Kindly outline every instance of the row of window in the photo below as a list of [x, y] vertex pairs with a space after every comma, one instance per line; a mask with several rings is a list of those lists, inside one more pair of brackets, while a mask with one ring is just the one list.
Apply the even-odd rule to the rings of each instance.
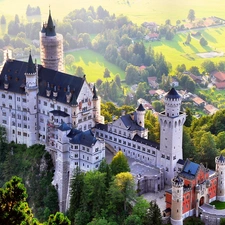
[[[79, 163], [77, 162], [73, 163], [76, 165], [74, 166], [79, 166]], [[86, 167], [89, 168], [89, 164], [86, 164]], [[95, 168], [98, 168], [98, 164], [97, 165], [96, 163]], [[83, 167], [85, 167], [85, 163], [83, 163]]]
[[[161, 158], [165, 158], [165, 154], [163, 154], [162, 153]], [[166, 158], [168, 160], [170, 160], [170, 156], [167, 155]], [[177, 159], [176, 158], [176, 156], [173, 156], [173, 160]]]
[[[117, 142], [121, 144], [126, 145], [129, 147], [136, 148], [134, 149], [143, 150], [141, 151], [146, 152], [146, 149], [148, 153], [151, 153], [151, 150], [149, 149], [144, 148], [146, 147], [141, 147], [141, 146], [134, 143], [129, 142], [125, 140], [121, 140], [121, 139], [114, 137], [113, 139], [112, 136], [107, 136], [109, 135], [105, 134], [105, 138], [115, 142]], [[103, 133], [98, 134], [100, 133], [97, 130], [96, 134], [103, 138], [104, 138], [104, 137]], [[153, 150], [152, 149], [152, 154], [154, 155], [157, 153]]]
[[[17, 102], [20, 102], [21, 100], [21, 98], [19, 97], [16, 98]], [[26, 98], [22, 98], [22, 103], [23, 102], [26, 103]], [[4, 94], [2, 94], [2, 98], [5, 99], [6, 97], [6, 95]], [[12, 95], [9, 95], [8, 98], [10, 100], [12, 100]]]
[[[54, 109], [54, 105], [55, 104], [51, 103], [49, 104], [50, 108]], [[48, 102], [44, 101], [43, 100], [43, 105], [46, 106], [48, 106]], [[59, 106], [57, 106], [57, 110], [60, 110], [61, 112], [61, 107]], [[64, 108], [64, 112], [66, 112], [67, 114], [68, 110], [67, 108], [66, 108]], [[38, 102], [40, 105], [42, 103], [40, 99], [39, 98]]]

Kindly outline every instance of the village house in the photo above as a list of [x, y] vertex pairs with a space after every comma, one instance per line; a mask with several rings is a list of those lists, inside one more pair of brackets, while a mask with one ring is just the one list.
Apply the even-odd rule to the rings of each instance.
[[224, 89], [225, 87], [225, 72], [215, 71], [211, 73], [211, 80], [213, 84], [214, 84], [217, 89]]
[[208, 104], [204, 106], [204, 109], [207, 114], [212, 115], [216, 113], [219, 109], [210, 104]]
[[198, 97], [194, 97], [192, 100], [194, 104], [195, 105], [199, 107], [203, 107], [207, 104], [206, 103], [204, 100], [197, 96]]
[[153, 89], [157, 89], [159, 86], [159, 84], [157, 82], [157, 77], [155, 76], [153, 77], [148, 77], [148, 82], [149, 86], [153, 88]]

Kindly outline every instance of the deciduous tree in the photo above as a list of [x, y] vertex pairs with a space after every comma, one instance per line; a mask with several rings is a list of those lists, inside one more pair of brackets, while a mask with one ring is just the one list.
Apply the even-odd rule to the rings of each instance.
[[113, 175], [116, 175], [122, 172], [129, 172], [130, 170], [128, 162], [126, 157], [123, 153], [122, 151], [118, 151], [116, 155], [114, 156], [112, 161], [110, 165], [112, 172]]

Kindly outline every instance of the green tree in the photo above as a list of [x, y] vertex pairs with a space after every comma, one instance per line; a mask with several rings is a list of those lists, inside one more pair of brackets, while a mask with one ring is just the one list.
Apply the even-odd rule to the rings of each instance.
[[136, 215], [132, 215], [134, 214], [130, 215], [125, 219], [124, 224], [125, 225], [142, 225], [142, 222], [140, 218]]
[[122, 151], [118, 151], [116, 155], [114, 156], [110, 165], [112, 172], [113, 175], [116, 175], [122, 172], [129, 172], [130, 170], [128, 162], [126, 157], [123, 153]]
[[205, 46], [209, 45], [208, 44], [207, 40], [203, 37], [199, 39], [201, 40], [199, 41], [200, 45]]
[[195, 11], [192, 9], [190, 9], [187, 17], [189, 21], [190, 20], [192, 23], [195, 19]]
[[180, 64], [182, 65], [178, 65], [176, 69], [176, 71], [182, 73], [186, 71], [186, 67], [185, 64]]
[[109, 78], [110, 76], [110, 70], [109, 72], [108, 68], [105, 68], [104, 74], [104, 78]]
[[160, 210], [157, 204], [157, 203], [151, 201], [149, 204], [149, 207], [147, 211], [146, 216], [144, 220], [143, 225], [161, 225], [162, 223], [161, 218], [162, 218]]
[[217, 66], [217, 70], [221, 71], [225, 71], [225, 61], [221, 61], [217, 64], [216, 68]]
[[115, 76], [115, 81], [119, 88], [120, 86], [121, 88], [121, 82], [120, 75], [117, 73]]
[[0, 23], [2, 24], [6, 24], [6, 20], [4, 15], [2, 15], [1, 18], [1, 22]]
[[2, 224], [27, 224], [27, 225], [32, 223], [33, 216], [31, 210], [28, 205], [26, 201], [27, 195], [26, 190], [23, 184], [22, 183], [22, 179], [18, 177], [14, 176], [15, 177], [12, 177], [10, 181], [5, 184], [3, 188], [0, 188], [0, 220]]
[[186, 44], [188, 44], [189, 45], [191, 41], [191, 35], [192, 34], [188, 33], [185, 43]]
[[206, 71], [204, 72], [210, 73], [214, 71], [215, 70], [215, 66], [214, 62], [213, 62], [210, 60], [206, 60], [201, 64], [202, 68]]
[[218, 151], [216, 147], [215, 139], [214, 135], [213, 135], [209, 132], [205, 132], [202, 136], [199, 144], [200, 146], [198, 150], [200, 154], [199, 160], [197, 161], [200, 161], [205, 164], [207, 164], [209, 168], [215, 168], [215, 161], [211, 159], [216, 159], [214, 158], [218, 155]]
[[48, 220], [45, 224], [44, 222], [44, 225], [69, 225], [71, 224], [70, 220], [62, 213], [58, 212], [54, 215], [52, 215], [54, 214], [50, 215]]
[[72, 54], [68, 54], [67, 56], [66, 54], [65, 61], [66, 65], [70, 68], [71, 68], [71, 65], [75, 62], [75, 58]]
[[73, 177], [71, 181], [71, 189], [70, 196], [71, 194], [70, 203], [69, 214], [68, 214], [71, 221], [73, 222], [76, 213], [81, 205], [82, 198], [81, 198], [83, 190], [84, 184], [84, 178], [85, 174], [81, 171], [79, 167], [76, 167]]
[[193, 115], [191, 109], [190, 108], [186, 108], [185, 111], [186, 115], [186, 119], [184, 124], [186, 127], [190, 127], [193, 119]]
[[83, 77], [84, 75], [84, 71], [82, 67], [80, 66], [79, 65], [76, 69], [75, 75], [79, 77]]
[[102, 160], [99, 166], [98, 171], [102, 173], [105, 173], [106, 174], [105, 185], [107, 189], [108, 189], [112, 180], [112, 174], [110, 166], [106, 161], [105, 159], [103, 160]]
[[138, 197], [134, 206], [132, 210], [132, 215], [134, 215], [138, 216], [141, 220], [143, 222], [145, 218], [147, 211], [148, 207], [149, 209], [149, 204], [147, 200], [142, 197]]
[[82, 192], [82, 206], [84, 210], [84, 211], [88, 211], [90, 214], [91, 218], [93, 218], [99, 214], [104, 207], [106, 202], [105, 200], [106, 196], [105, 197], [106, 191], [106, 183], [105, 178], [106, 180], [106, 174], [98, 171], [91, 171], [87, 172], [84, 178], [84, 186]]
[[216, 137], [216, 145], [217, 149], [221, 150], [225, 149], [225, 131], [223, 131], [219, 133]]
[[190, 72], [195, 75], [198, 76], [200, 76], [201, 75], [199, 71], [199, 68], [197, 66], [193, 66], [189, 69], [189, 73]]

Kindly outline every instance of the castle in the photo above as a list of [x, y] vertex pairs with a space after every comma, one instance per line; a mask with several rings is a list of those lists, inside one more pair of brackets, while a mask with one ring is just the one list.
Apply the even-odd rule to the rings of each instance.
[[[155, 180], [145, 190], [157, 191], [164, 189], [164, 183], [171, 185], [172, 179], [172, 189], [166, 192], [167, 209], [171, 209], [171, 223], [182, 225], [182, 220], [188, 215], [198, 214], [198, 207], [204, 202], [208, 202], [214, 199], [225, 201], [224, 173], [225, 164], [222, 156], [216, 159], [217, 168], [215, 173], [211, 174], [203, 165], [199, 165], [189, 161], [183, 162], [182, 143], [183, 126], [186, 116], [180, 109], [182, 98], [173, 87], [165, 96], [165, 111], [159, 113], [160, 131], [160, 144], [154, 142], [147, 139], [148, 131], [144, 126], [145, 109], [141, 103], [134, 113], [121, 115], [121, 117], [111, 123], [104, 124], [104, 118], [101, 114], [100, 104], [101, 100], [96, 91], [95, 85], [86, 82], [85, 74], [82, 78], [63, 73], [63, 49], [62, 45], [63, 39], [62, 35], [56, 34], [51, 14], [49, 13], [48, 23], [43, 25], [40, 35], [40, 46], [41, 66], [34, 63], [30, 54], [28, 62], [24, 62], [7, 58], [0, 75], [0, 123], [7, 129], [7, 141], [24, 144], [30, 146], [37, 143], [44, 144], [52, 156], [55, 163], [55, 171], [53, 183], [58, 190], [60, 211], [64, 211], [69, 208], [70, 188], [70, 182], [74, 169], [78, 166], [84, 171], [97, 169], [100, 163], [105, 157], [105, 143], [117, 151], [121, 150], [126, 155], [145, 164], [155, 166], [159, 171], [158, 177], [150, 178]], [[143, 178], [143, 183], [146, 187], [147, 183]]]

